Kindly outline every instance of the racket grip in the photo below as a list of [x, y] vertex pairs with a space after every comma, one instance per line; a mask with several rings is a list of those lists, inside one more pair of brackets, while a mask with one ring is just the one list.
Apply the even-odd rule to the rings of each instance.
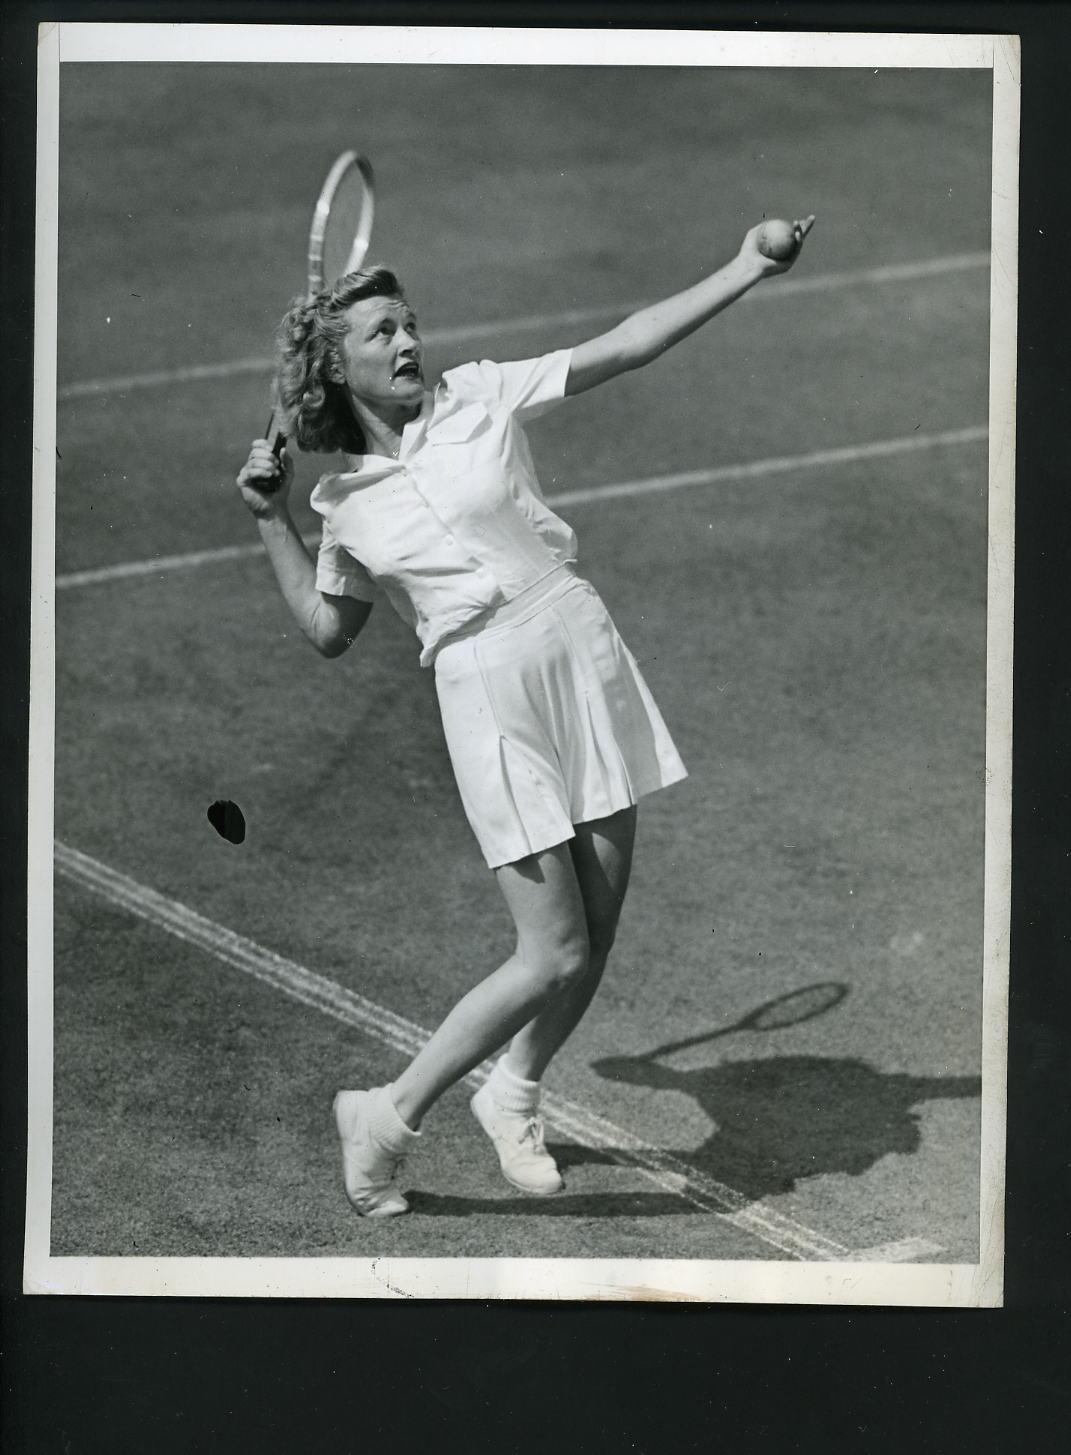
[[[278, 460], [281, 456], [282, 450], [286, 443], [287, 436], [279, 426], [274, 410], [265, 429], [264, 436], [269, 443], [272, 452]], [[273, 493], [279, 488], [282, 478], [281, 470], [279, 478], [270, 482], [266, 482], [258, 487], [264, 495]]]
[[269, 442], [273, 454], [278, 458], [286, 443], [287, 435], [279, 426], [274, 411], [269, 420], [265, 433], [265, 437]]

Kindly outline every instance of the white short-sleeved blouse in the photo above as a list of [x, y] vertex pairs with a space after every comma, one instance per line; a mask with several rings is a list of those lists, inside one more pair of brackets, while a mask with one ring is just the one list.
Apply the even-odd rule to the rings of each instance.
[[421, 665], [429, 666], [442, 642], [565, 564], [576, 561], [575, 533], [545, 504], [521, 424], [563, 400], [572, 350], [562, 350], [538, 358], [508, 363], [474, 362], [446, 372], [434, 392], [426, 394], [420, 415], [404, 428], [398, 460], [365, 454], [356, 470], [323, 475], [309, 501], [324, 521], [315, 582], [322, 592], [372, 601], [380, 587], [401, 616], [413, 626], [422, 645]]

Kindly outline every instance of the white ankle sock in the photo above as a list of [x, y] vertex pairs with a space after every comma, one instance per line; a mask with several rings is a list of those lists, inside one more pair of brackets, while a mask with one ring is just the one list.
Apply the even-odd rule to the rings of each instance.
[[502, 1110], [524, 1114], [533, 1114], [538, 1110], [541, 1082], [522, 1079], [506, 1065], [504, 1056], [496, 1062], [488, 1081], [493, 1100]]
[[388, 1087], [373, 1088], [369, 1093], [369, 1130], [377, 1142], [387, 1151], [402, 1153], [408, 1151], [422, 1134], [411, 1129], [402, 1119], [396, 1109]]

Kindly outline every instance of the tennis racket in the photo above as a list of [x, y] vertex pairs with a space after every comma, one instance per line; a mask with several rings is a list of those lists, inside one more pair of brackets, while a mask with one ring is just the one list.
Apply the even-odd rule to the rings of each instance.
[[802, 1023], [827, 1012], [840, 1003], [848, 995], [848, 986], [835, 982], [824, 982], [804, 987], [777, 997], [763, 1004], [731, 1025], [660, 1046], [647, 1053], [640, 1059], [649, 1061], [732, 1034], [744, 1031], [771, 1031]]
[[[324, 180], [311, 220], [307, 253], [307, 301], [341, 277], [360, 269], [369, 248], [375, 207], [373, 170], [367, 158], [349, 149], [337, 157]], [[273, 451], [278, 457], [286, 439], [273, 410], [265, 436], [271, 442]]]

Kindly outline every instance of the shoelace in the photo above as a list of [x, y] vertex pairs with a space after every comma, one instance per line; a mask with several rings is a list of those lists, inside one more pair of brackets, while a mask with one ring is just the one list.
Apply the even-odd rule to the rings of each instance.
[[533, 1116], [527, 1120], [519, 1139], [520, 1142], [531, 1141], [533, 1150], [541, 1153], [544, 1149], [544, 1128], [542, 1118], [538, 1116]]

